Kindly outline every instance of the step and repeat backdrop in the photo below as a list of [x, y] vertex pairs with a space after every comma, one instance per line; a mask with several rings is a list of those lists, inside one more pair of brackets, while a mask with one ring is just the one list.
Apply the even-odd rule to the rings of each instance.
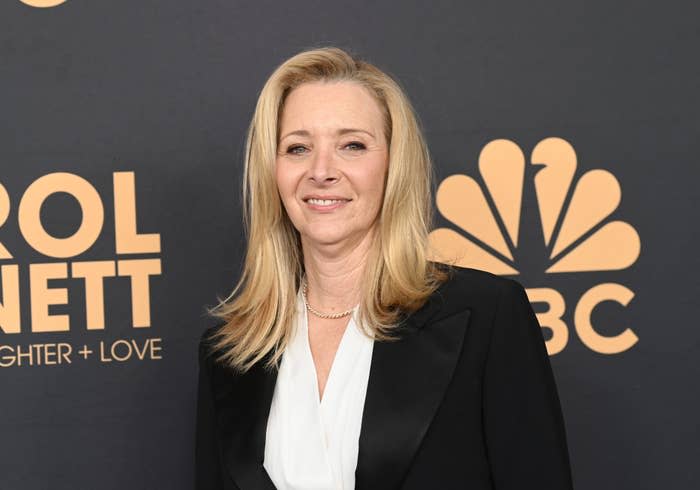
[[197, 343], [202, 331], [213, 323], [204, 310], [229, 293], [238, 277], [244, 246], [240, 194], [244, 134], [261, 85], [278, 63], [301, 49], [334, 44], [364, 56], [400, 80], [419, 112], [436, 165], [436, 222], [430, 238], [437, 255], [519, 280], [525, 287], [540, 321], [562, 400], [576, 489], [691, 489], [699, 487], [700, 335], [698, 328], [698, 193], [700, 140], [697, 6], [687, 2], [463, 2], [379, 1], [295, 2], [216, 0], [2, 0], [0, 14], [0, 489], [192, 489]]

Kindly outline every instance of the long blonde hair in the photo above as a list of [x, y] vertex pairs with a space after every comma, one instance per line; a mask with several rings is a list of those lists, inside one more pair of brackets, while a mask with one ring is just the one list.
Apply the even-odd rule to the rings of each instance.
[[428, 234], [432, 217], [432, 166], [427, 147], [412, 106], [397, 82], [370, 63], [357, 59], [335, 46], [301, 52], [282, 63], [271, 75], [260, 93], [247, 136], [243, 188], [244, 219], [248, 242], [242, 274], [231, 294], [208, 312], [225, 322], [217, 331], [212, 339], [214, 348], [219, 354], [218, 360], [243, 372], [267, 356], [266, 369], [277, 365], [292, 333], [298, 290], [304, 272], [300, 239], [281, 202], [276, 185], [275, 170], [280, 115], [286, 98], [293, 89], [306, 82], [325, 81], [350, 81], [365, 87], [378, 103], [384, 115], [384, 130], [389, 148], [389, 161], [384, 198], [379, 218], [377, 238], [364, 270], [363, 291], [359, 311], [361, 327], [378, 341], [396, 340], [392, 330], [403, 315], [417, 310], [446, 277], [445, 272], [428, 259]]

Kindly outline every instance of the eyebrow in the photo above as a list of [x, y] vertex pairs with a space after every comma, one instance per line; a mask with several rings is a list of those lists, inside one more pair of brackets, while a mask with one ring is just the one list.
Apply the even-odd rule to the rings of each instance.
[[[365, 133], [373, 139], [375, 139], [374, 134], [366, 130], [357, 128], [342, 128], [336, 131], [336, 135], [341, 136], [351, 133]], [[297, 130], [288, 133], [281, 137], [280, 140], [281, 141], [290, 136], [298, 136], [309, 137], [310, 133], [306, 130]]]

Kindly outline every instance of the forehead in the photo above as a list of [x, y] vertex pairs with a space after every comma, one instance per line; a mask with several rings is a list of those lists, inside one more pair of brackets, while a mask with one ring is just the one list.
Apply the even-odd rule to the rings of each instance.
[[285, 101], [281, 115], [280, 126], [283, 132], [304, 129], [308, 131], [348, 127], [357, 127], [368, 130], [377, 131], [383, 127], [383, 117], [378, 103], [368, 90], [358, 83], [349, 81], [338, 81], [336, 82], [309, 82], [301, 84], [290, 92]]

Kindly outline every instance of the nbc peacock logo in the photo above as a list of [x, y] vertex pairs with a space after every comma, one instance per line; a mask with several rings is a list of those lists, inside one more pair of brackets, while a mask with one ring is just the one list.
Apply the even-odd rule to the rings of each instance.
[[[634, 264], [640, 255], [641, 243], [637, 230], [627, 222], [610, 218], [621, 202], [621, 187], [615, 176], [605, 169], [588, 170], [576, 180], [577, 156], [571, 144], [564, 139], [552, 137], [540, 141], [532, 151], [529, 164], [540, 167], [534, 174], [534, 190], [542, 240], [541, 247], [545, 254], [544, 273], [548, 274], [622, 270]], [[459, 174], [444, 178], [437, 191], [436, 203], [441, 215], [455, 227], [436, 228], [430, 235], [433, 259], [504, 275], [516, 275], [520, 273], [517, 256], [520, 241], [526, 171], [526, 158], [520, 147], [510, 140], [498, 139], [487, 144], [479, 154], [478, 166], [484, 189], [473, 177]], [[618, 283], [602, 283], [586, 291], [577, 302], [573, 317], [576, 332], [583, 343], [596, 352], [607, 354], [620, 353], [632, 347], [639, 339], [629, 327], [617, 335], [605, 337], [593, 327], [590, 316], [594, 308], [603, 301], [615, 301], [626, 306], [635, 295], [630, 289]], [[562, 318], [566, 309], [565, 297], [552, 287], [526, 289], [532, 303], [546, 303], [550, 309], [537, 315], [541, 325], [553, 333], [546, 342], [549, 355], [561, 352], [569, 341], [569, 329]]]

